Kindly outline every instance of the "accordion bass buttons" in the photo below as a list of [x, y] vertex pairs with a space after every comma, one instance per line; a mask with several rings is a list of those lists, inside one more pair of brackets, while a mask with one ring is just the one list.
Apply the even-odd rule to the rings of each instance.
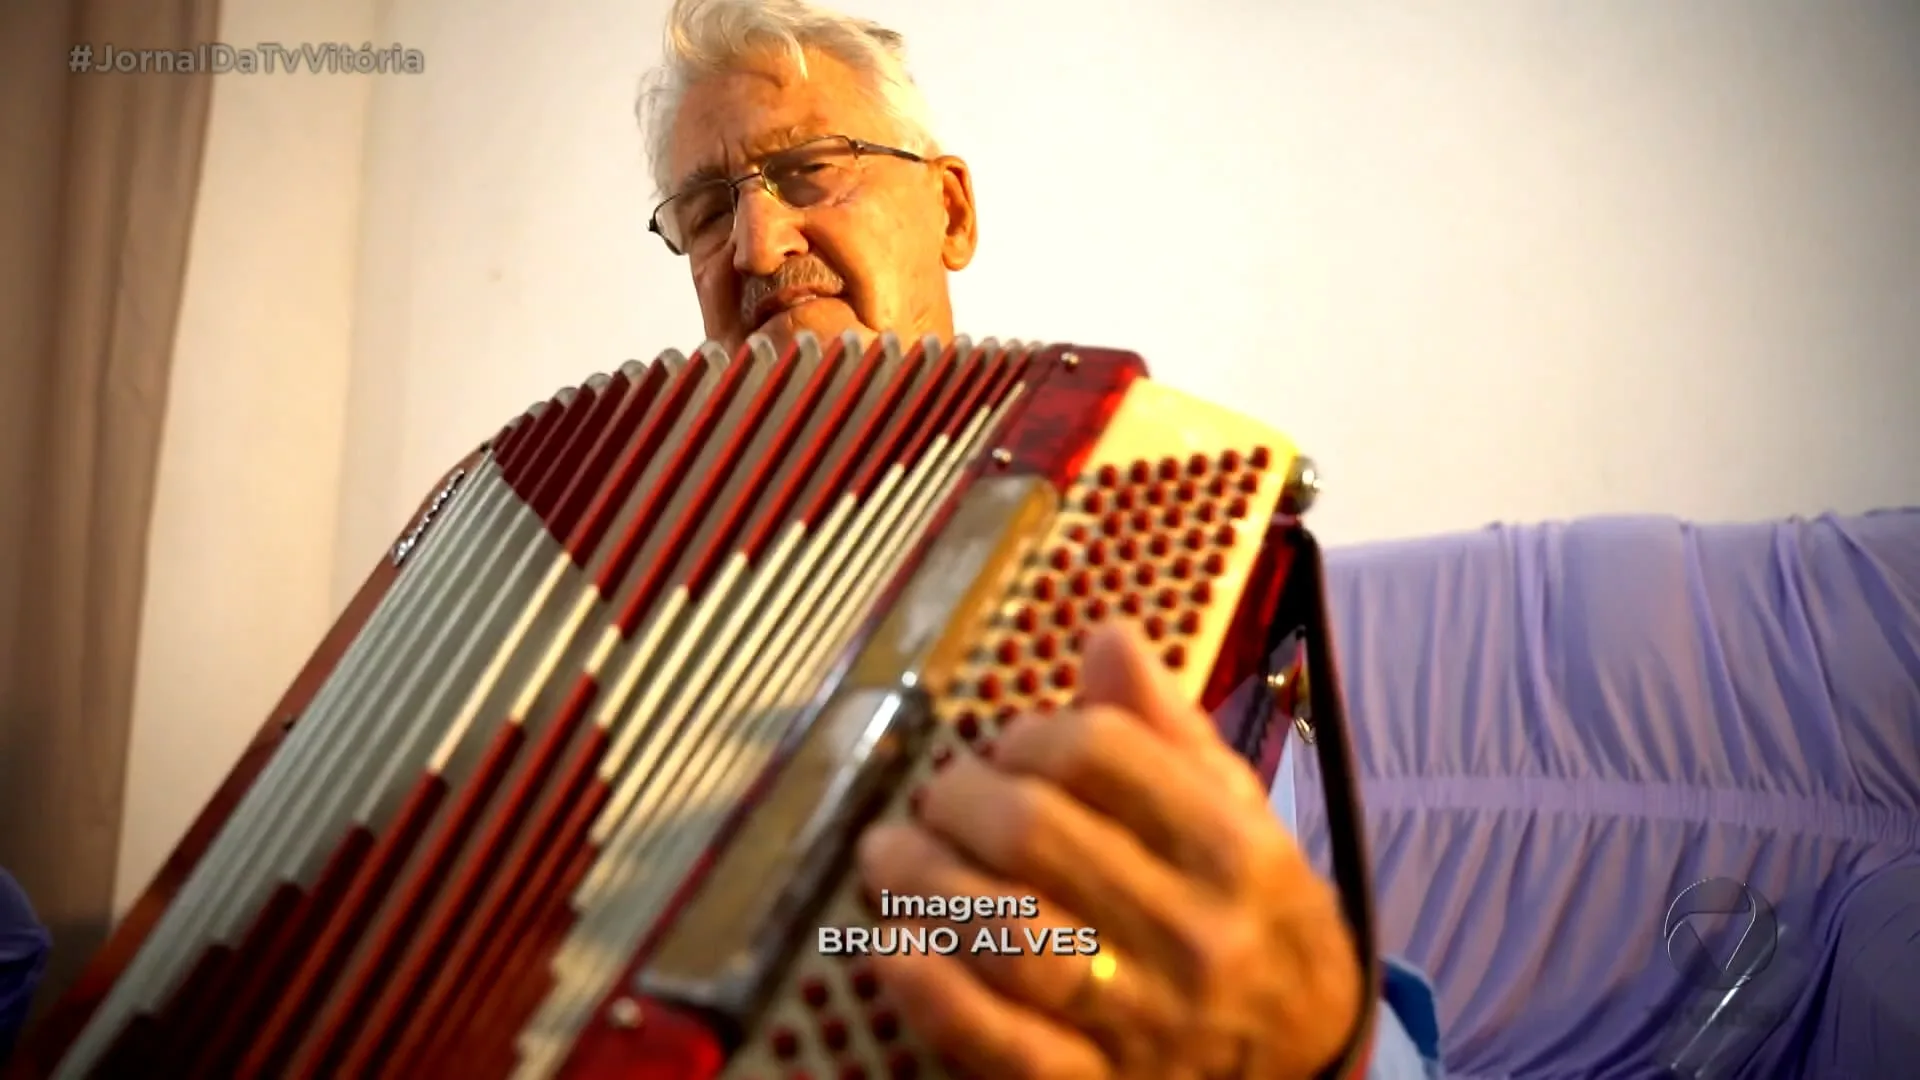
[[[1138, 379], [1101, 415], [1099, 427], [982, 434], [982, 465], [873, 615], [872, 629], [840, 664], [834, 688], [807, 709], [780, 761], [645, 954], [636, 957], [619, 989], [648, 1013], [643, 1032], [612, 1032], [613, 1041], [666, 1045], [666, 1025], [699, 1016], [726, 1048], [724, 1076], [807, 1075], [945, 1075], [859, 974], [858, 959], [878, 919], [845, 859], [853, 841], [872, 821], [904, 818], [934, 771], [1015, 723], [1045, 723], [1046, 713], [1069, 706], [1085, 681], [1082, 665], [1089, 632], [1103, 622], [1127, 622], [1168, 669], [1168, 678], [1189, 700], [1202, 701], [1220, 667], [1241, 683], [1255, 674], [1235, 646], [1239, 609], [1274, 557], [1265, 540], [1289, 478], [1312, 478], [1284, 436], [1247, 418], [1162, 384]], [[596, 1047], [621, 1020], [603, 1005], [602, 1025], [584, 1037]], [[1067, 464], [1060, 473], [1023, 467], [1046, 453]], [[1069, 410], [1050, 400], [1034, 412], [1044, 421]], [[1096, 367], [1097, 356], [1082, 354], [1079, 373]]]
[[927, 754], [934, 721], [930, 688], [946, 684], [1006, 586], [1058, 510], [1053, 488], [1039, 477], [995, 477], [975, 484], [961, 496], [953, 516], [931, 542], [873, 630], [849, 662], [835, 692], [802, 724], [802, 735], [686, 906], [662, 937], [639, 976], [642, 993], [717, 1018], [730, 1034], [751, 1026], [779, 978], [792, 948], [808, 939], [807, 926], [863, 823], [899, 788], [908, 768]]

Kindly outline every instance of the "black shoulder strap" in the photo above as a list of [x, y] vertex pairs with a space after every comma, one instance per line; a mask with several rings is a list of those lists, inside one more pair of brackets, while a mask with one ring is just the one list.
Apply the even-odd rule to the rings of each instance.
[[1292, 560], [1267, 626], [1268, 637], [1257, 688], [1249, 697], [1249, 714], [1239, 727], [1236, 748], [1257, 764], [1266, 740], [1277, 727], [1284, 739], [1295, 717], [1275, 717], [1276, 701], [1269, 682], [1275, 660], [1294, 638], [1304, 653], [1307, 698], [1306, 727], [1300, 734], [1314, 749], [1321, 773], [1334, 884], [1339, 892], [1342, 911], [1358, 948], [1366, 995], [1361, 1021], [1334, 1066], [1323, 1075], [1328, 1078], [1350, 1078], [1363, 1070], [1371, 1049], [1375, 1013], [1384, 975], [1376, 937], [1370, 865], [1357, 771], [1329, 619], [1322, 552], [1315, 538], [1296, 522], [1280, 530], [1278, 539], [1292, 550]]

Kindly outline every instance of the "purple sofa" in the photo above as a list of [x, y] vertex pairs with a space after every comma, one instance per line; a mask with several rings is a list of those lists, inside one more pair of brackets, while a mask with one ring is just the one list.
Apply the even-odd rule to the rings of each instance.
[[[1356, 547], [1329, 553], [1329, 587], [1366, 803], [1384, 947], [1425, 969], [1437, 988], [1445, 1062], [1453, 1078], [1802, 1077], [1835, 1080], [1920, 1076], [1920, 509], [1748, 525], [1695, 525], [1664, 518], [1608, 518]], [[1325, 850], [1318, 787], [1310, 762], [1291, 761], [1309, 849]]]

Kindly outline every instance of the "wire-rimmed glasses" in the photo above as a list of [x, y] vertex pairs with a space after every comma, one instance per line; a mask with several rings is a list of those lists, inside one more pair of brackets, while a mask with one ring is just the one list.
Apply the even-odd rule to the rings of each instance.
[[677, 256], [718, 244], [731, 234], [742, 186], [755, 182], [785, 206], [798, 210], [835, 203], [848, 196], [858, 184], [860, 158], [881, 155], [923, 164], [927, 159], [916, 153], [837, 134], [809, 140], [765, 157], [757, 168], [741, 176], [700, 181], [660, 203], [652, 216], [649, 229], [660, 236]]

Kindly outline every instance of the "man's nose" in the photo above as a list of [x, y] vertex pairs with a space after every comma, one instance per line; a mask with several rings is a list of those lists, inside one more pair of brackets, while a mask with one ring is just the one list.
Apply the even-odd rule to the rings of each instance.
[[760, 183], [750, 183], [741, 186], [733, 222], [734, 267], [740, 274], [758, 276], [770, 275], [791, 257], [806, 252], [806, 243], [799, 227], [801, 215], [772, 196]]

